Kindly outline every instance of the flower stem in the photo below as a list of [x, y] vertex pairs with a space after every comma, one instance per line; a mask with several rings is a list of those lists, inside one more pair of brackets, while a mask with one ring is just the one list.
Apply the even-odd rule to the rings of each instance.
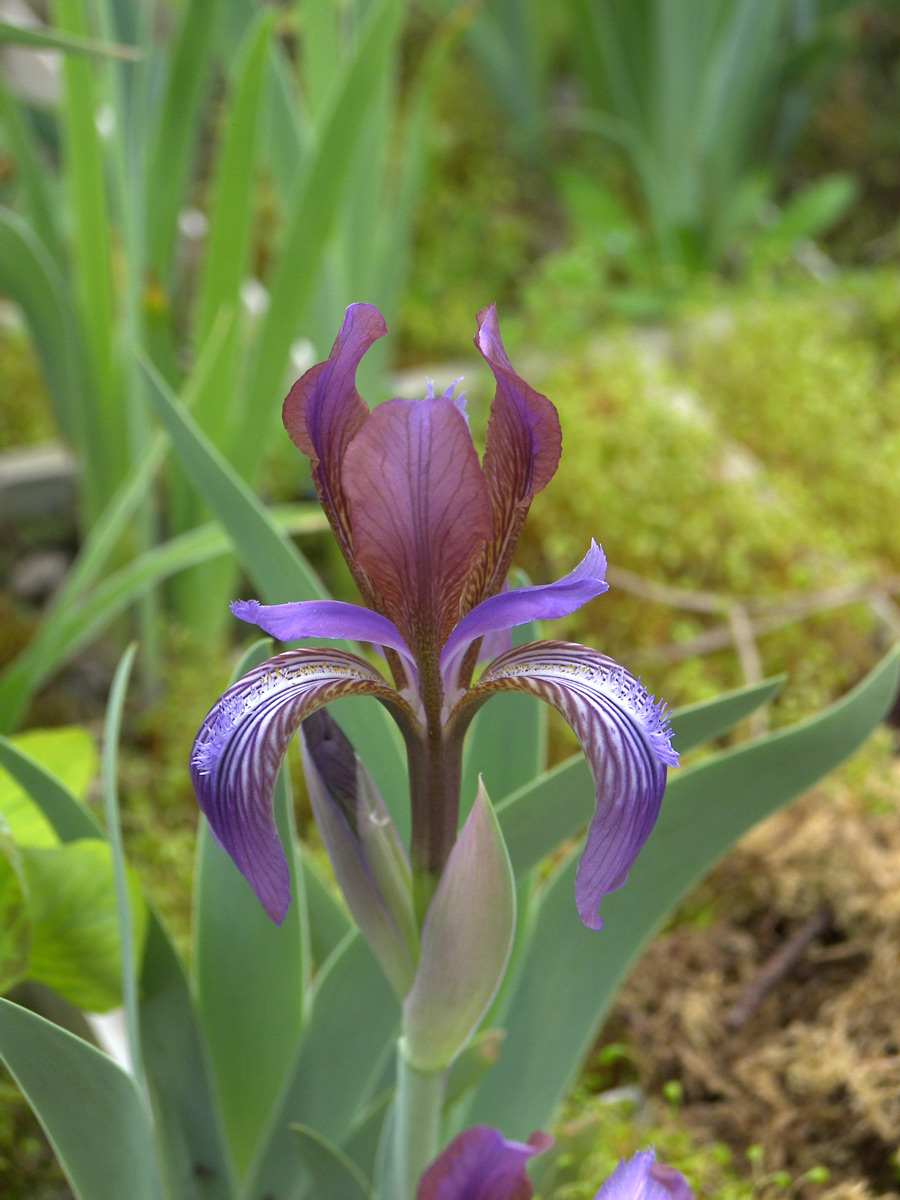
[[394, 1160], [396, 1188], [396, 1200], [414, 1200], [421, 1176], [437, 1155], [440, 1148], [441, 1119], [445, 1089], [445, 1071], [428, 1072], [417, 1069], [406, 1059], [405, 1040], [402, 1036], [398, 1041], [397, 1060], [397, 1088], [395, 1104], [394, 1143]]

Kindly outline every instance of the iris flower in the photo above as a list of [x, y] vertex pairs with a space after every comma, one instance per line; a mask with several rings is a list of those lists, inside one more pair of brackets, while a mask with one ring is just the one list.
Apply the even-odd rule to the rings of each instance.
[[[374, 306], [351, 305], [328, 359], [310, 369], [292, 388], [282, 409], [286, 431], [311, 464], [315, 488], [365, 605], [316, 600], [263, 607], [256, 600], [235, 602], [233, 614], [283, 641], [329, 638], [357, 640], [380, 648], [394, 682], [361, 656], [338, 649], [294, 649], [278, 655], [242, 677], [216, 702], [199, 731], [190, 762], [195, 791], [212, 829], [276, 922], [283, 920], [290, 901], [289, 874], [271, 810], [276, 774], [294, 731], [319, 707], [348, 696], [375, 696], [398, 723], [407, 751], [411, 792], [411, 859], [414, 880], [435, 886], [457, 837], [463, 738], [476, 711], [496, 693], [511, 691], [535, 695], [558, 710], [576, 732], [596, 783], [596, 804], [576, 876], [576, 903], [584, 924], [599, 930], [598, 906], [606, 893], [621, 886], [658, 815], [668, 765], [677, 765], [666, 710], [623, 666], [585, 646], [545, 640], [510, 649], [509, 630], [528, 621], [560, 619], [607, 590], [605, 555], [594, 541], [575, 570], [553, 584], [509, 589], [507, 577], [530, 503], [555, 475], [561, 452], [561, 432], [555, 406], [516, 375], [504, 349], [493, 305], [478, 314], [475, 344], [497, 381], [481, 463], [471, 436], [462, 398], [453, 389], [415, 401], [394, 398], [370, 411], [355, 386], [357, 367], [368, 348], [387, 331]], [[477, 676], [477, 666], [489, 652], [497, 654]]]
[[[486, 1126], [478, 1126], [467, 1130], [454, 1139], [422, 1176], [417, 1193], [417, 1200], [531, 1200], [534, 1188], [525, 1170], [528, 1159], [552, 1146], [552, 1139], [543, 1133], [534, 1133], [527, 1144], [505, 1140], [498, 1131]], [[675, 1169], [656, 1162], [653, 1149], [635, 1153], [631, 1159], [622, 1161], [596, 1194], [594, 1200], [693, 1200], [693, 1193], [684, 1177]]]

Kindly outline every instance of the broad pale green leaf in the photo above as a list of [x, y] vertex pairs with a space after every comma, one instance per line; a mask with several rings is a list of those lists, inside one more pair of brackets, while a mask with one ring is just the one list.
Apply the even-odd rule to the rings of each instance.
[[153, 1111], [161, 1164], [173, 1200], [234, 1200], [236, 1192], [218, 1099], [212, 1085], [206, 1051], [184, 968], [158, 915], [151, 909], [140, 986], [140, 1020], [144, 1068]]
[[[548, 706], [534, 697], [511, 693], [502, 693], [493, 697], [476, 714], [466, 738], [461, 793], [461, 820], [465, 819], [477, 793], [479, 774], [496, 806], [504, 799], [528, 785], [546, 769]], [[538, 624], [534, 622], [513, 630], [513, 645], [520, 645], [540, 639], [541, 633]]]
[[[308, 957], [305, 899], [299, 856], [294, 853], [295, 832], [289, 782], [285, 768], [278, 777], [274, 803], [276, 822], [287, 857], [291, 879], [292, 903], [281, 927], [272, 921], [233, 862], [213, 838], [204, 820], [198, 840], [195, 880], [195, 941], [194, 968], [200, 1017], [209, 1048], [225, 1123], [239, 1175], [244, 1173], [276, 1100], [300, 1038]], [[256, 643], [244, 656], [236, 671], [236, 678], [271, 655], [271, 643], [266, 639]]]
[[432, 1073], [447, 1067], [470, 1039], [495, 996], [507, 965], [515, 929], [515, 889], [512, 869], [497, 821], [483, 786], [447, 862], [423, 923], [420, 959], [414, 984], [403, 1002], [404, 1056], [414, 1069]]
[[808, 788], [848, 757], [878, 725], [894, 701], [900, 670], [900, 651], [894, 650], [850, 694], [815, 717], [720, 754], [672, 776], [659, 821], [632, 870], [626, 886], [603, 899], [604, 931], [592, 934], [577, 919], [574, 900], [575, 851], [548, 887], [539, 908], [529, 950], [508, 1014], [507, 1037], [500, 1060], [479, 1089], [466, 1122], [493, 1124], [510, 1137], [523, 1137], [546, 1124], [574, 1076], [629, 968], [674, 907], [748, 829]]
[[303, 1192], [296, 1170], [296, 1149], [287, 1126], [292, 1122], [307, 1125], [339, 1145], [366, 1114], [387, 1061], [391, 1057], [400, 1023], [400, 1006], [379, 965], [360, 936], [354, 932], [343, 943], [317, 978], [312, 1009], [298, 1054], [294, 1058], [285, 1090], [270, 1122], [266, 1138], [246, 1182], [243, 1195], [249, 1200], [270, 1194], [280, 1200], [296, 1200]]
[[[238, 557], [266, 604], [327, 598], [327, 593], [303, 556], [277, 527], [268, 512], [178, 402], [150, 362], [140, 360], [151, 383], [150, 394], [185, 470], [231, 537]], [[404, 754], [398, 730], [380, 704], [346, 699], [334, 707], [337, 718], [374, 778], [403, 839], [409, 828], [408, 784]]]
[[299, 1124], [292, 1124], [291, 1129], [300, 1155], [311, 1176], [314, 1196], [336, 1200], [371, 1200], [372, 1194], [371, 1187], [356, 1165], [344, 1152], [315, 1130]]
[[[121, 973], [122, 963], [113, 864], [109, 846], [93, 837], [53, 847], [21, 847], [21, 852], [33, 917], [33, 943], [28, 977], [51, 987], [73, 1004], [88, 1011], [103, 1012], [122, 1003]], [[146, 912], [136, 879], [129, 878], [129, 893], [137, 947], [141, 947], [146, 927]]]
[[[594, 784], [585, 759], [580, 753], [558, 765], [497, 805], [497, 813], [513, 866], [517, 876], [534, 866], [566, 840], [579, 834], [586, 826], [595, 801]], [[782, 684], [779, 678], [734, 691], [671, 714], [675, 746], [683, 753], [694, 746], [721, 735], [774, 696]]]
[[20, 853], [6, 826], [0, 821], [0, 992], [5, 992], [26, 976], [30, 955], [32, 929], [31, 916]]
[[316, 970], [324, 964], [330, 955], [351, 930], [352, 924], [346, 909], [341, 902], [334, 881], [325, 877], [324, 871], [301, 843], [301, 848], [308, 913], [310, 945], [313, 970]]
[[153, 1151], [153, 1137], [147, 1112], [134, 1081], [105, 1054], [46, 1020], [6, 1000], [0, 999], [0, 1055], [34, 1110], [44, 1128], [78, 1200], [158, 1200], [162, 1194]]

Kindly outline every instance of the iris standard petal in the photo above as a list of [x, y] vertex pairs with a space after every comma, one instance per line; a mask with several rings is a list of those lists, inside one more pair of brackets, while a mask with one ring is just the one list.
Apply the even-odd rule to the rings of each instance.
[[392, 400], [374, 410], [350, 445], [344, 458], [343, 485], [348, 497], [356, 558], [381, 592], [386, 610], [419, 662], [436, 653], [458, 620], [461, 593], [491, 531], [490, 510], [485, 482], [466, 422], [452, 401], [444, 397], [418, 401]]
[[666, 765], [677, 765], [678, 757], [672, 748], [666, 706], [652, 698], [640, 682], [612, 660], [582, 645], [541, 641], [517, 648], [490, 663], [477, 685], [461, 698], [453, 715], [464, 714], [494, 691], [515, 690], [534, 694], [554, 706], [565, 717], [578, 737], [594, 778], [597, 801], [576, 875], [576, 902], [580, 917], [590, 929], [603, 928], [597, 910], [603, 896], [623, 885], [633, 863], [655, 823], [666, 784]]
[[584, 559], [573, 571], [554, 583], [504, 591], [483, 601], [467, 614], [454, 629], [441, 654], [441, 670], [447, 678], [455, 662], [475, 639], [536, 620], [552, 620], [567, 616], [610, 588], [604, 579], [607, 563], [601, 547], [592, 540], [590, 549]]
[[467, 601], [472, 604], [497, 591], [509, 569], [521, 529], [533, 496], [547, 484], [556, 472], [561, 452], [561, 431], [557, 411], [549, 399], [532, 388], [515, 373], [503, 346], [495, 306], [491, 306], [478, 313], [475, 345], [487, 362], [496, 380], [496, 391], [491, 407], [487, 430], [483, 467], [489, 491], [492, 513], [492, 537], [478, 571], [475, 589], [467, 594]]
[[313, 477], [319, 498], [349, 562], [351, 545], [346, 503], [341, 481], [341, 464], [348, 445], [368, 416], [368, 407], [356, 389], [355, 378], [359, 363], [370, 346], [388, 332], [384, 319], [375, 307], [365, 304], [353, 304], [347, 309], [345, 318], [328, 359], [307, 371], [292, 387], [283, 405], [283, 422], [292, 441], [310, 458]]
[[527, 1144], [508, 1141], [496, 1130], [487, 1126], [476, 1126], [457, 1136], [422, 1176], [415, 1200], [531, 1200], [533, 1188], [525, 1169], [530, 1157], [548, 1148], [553, 1142], [549, 1135], [534, 1133]]
[[286, 642], [316, 637], [356, 640], [394, 649], [409, 662], [413, 661], [409, 650], [393, 622], [380, 614], [358, 605], [341, 601], [311, 601], [288, 603], [277, 605], [262, 605], [256, 600], [232, 602], [231, 612], [239, 619], [257, 626], [275, 638]]
[[273, 920], [282, 922], [290, 901], [288, 868], [272, 814], [272, 796], [277, 773], [293, 732], [307, 715], [326, 703], [349, 695], [374, 695], [393, 708], [405, 709], [404, 702], [373, 668], [359, 657], [337, 650], [304, 649], [285, 653], [264, 662], [230, 687], [207, 714], [195, 741], [189, 766], [198, 801], [217, 840], [234, 861]]
[[692, 1200], [693, 1193], [683, 1176], [673, 1169], [656, 1163], [653, 1149], [635, 1153], [629, 1160], [623, 1159], [613, 1173], [596, 1194], [594, 1200]]

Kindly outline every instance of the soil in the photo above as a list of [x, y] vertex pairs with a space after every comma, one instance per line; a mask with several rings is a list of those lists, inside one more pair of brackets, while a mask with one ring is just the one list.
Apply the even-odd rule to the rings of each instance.
[[683, 920], [657, 940], [633, 974], [604, 1033], [604, 1041], [626, 1042], [633, 1046], [638, 1073], [650, 1092], [677, 1081], [684, 1096], [680, 1116], [700, 1138], [726, 1142], [744, 1162], [748, 1146], [762, 1147], [766, 1171], [785, 1169], [795, 1178], [814, 1167], [827, 1166], [831, 1180], [825, 1187], [801, 1187], [802, 1195], [838, 1200], [900, 1198], [900, 763], [895, 756], [854, 784], [846, 772], [764, 823], [741, 843], [693, 900], [694, 919]]

